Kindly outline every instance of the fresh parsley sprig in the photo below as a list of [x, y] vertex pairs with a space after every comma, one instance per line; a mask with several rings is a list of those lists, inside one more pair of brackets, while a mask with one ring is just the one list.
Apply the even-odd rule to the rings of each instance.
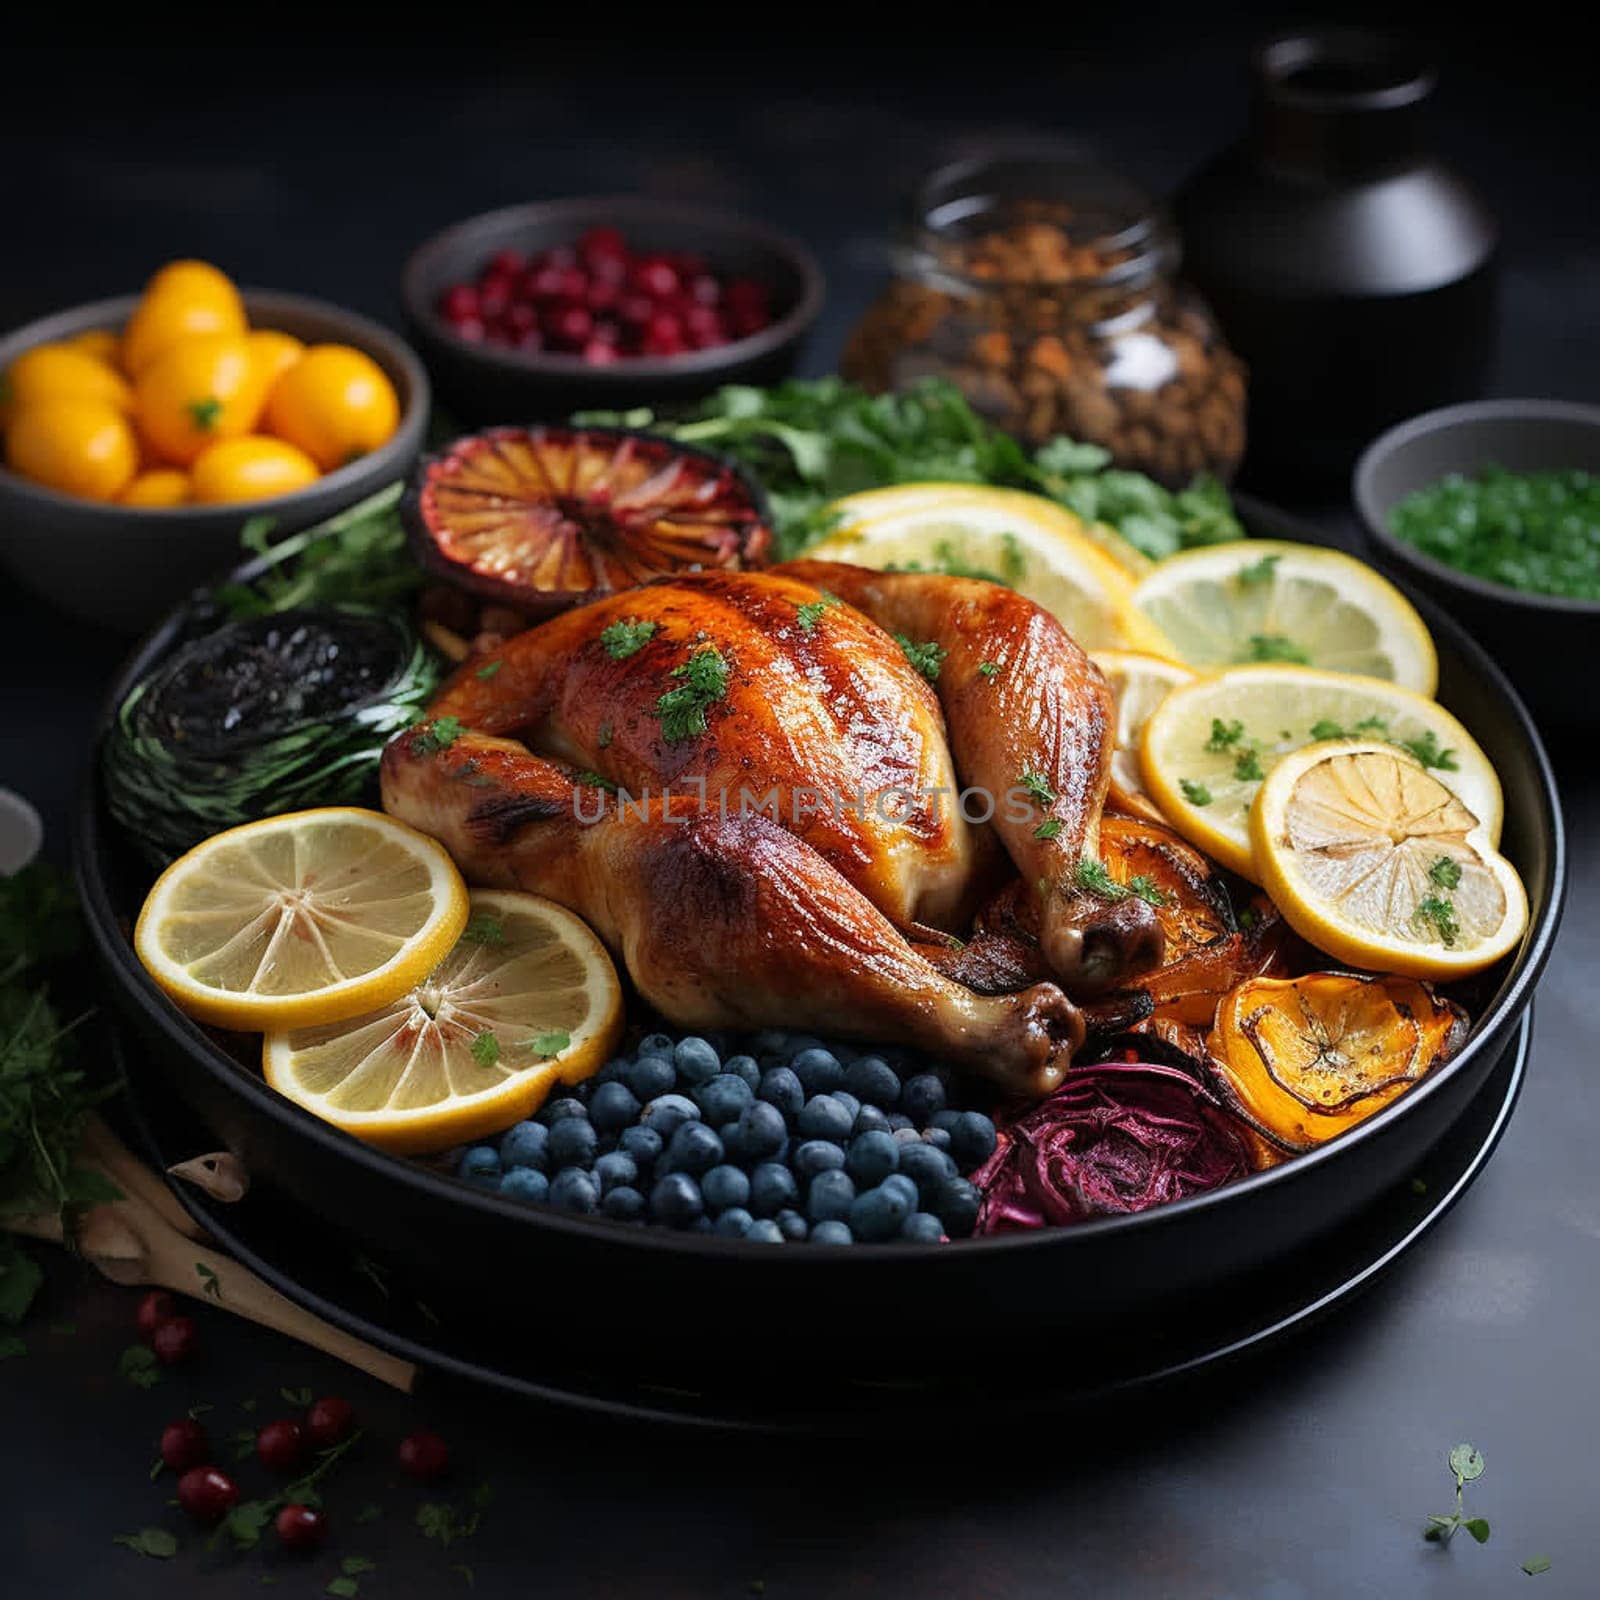
[[1431, 1542], [1448, 1543], [1459, 1530], [1464, 1530], [1480, 1545], [1489, 1542], [1490, 1528], [1488, 1521], [1480, 1516], [1467, 1518], [1464, 1508], [1464, 1486], [1481, 1476], [1486, 1468], [1483, 1454], [1469, 1443], [1455, 1445], [1448, 1454], [1447, 1461], [1455, 1481], [1456, 1509], [1454, 1513], [1430, 1515], [1423, 1529], [1423, 1537]]

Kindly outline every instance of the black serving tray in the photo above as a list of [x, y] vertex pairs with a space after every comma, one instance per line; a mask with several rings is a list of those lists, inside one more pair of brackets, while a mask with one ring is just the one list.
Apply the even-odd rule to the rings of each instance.
[[[518, 1204], [357, 1142], [279, 1096], [209, 1033], [179, 1014], [145, 975], [126, 937], [150, 876], [106, 814], [93, 770], [77, 815], [74, 849], [78, 886], [111, 1001], [141, 1044], [135, 1088], [172, 1094], [204, 1129], [203, 1147], [235, 1149], [265, 1191], [308, 1212], [350, 1252], [402, 1267], [415, 1295], [434, 1307], [468, 1302], [527, 1353], [521, 1371], [533, 1387], [549, 1372], [600, 1372], [703, 1392], [707, 1385], [765, 1387], [773, 1371], [921, 1392], [969, 1373], [1111, 1372], [1137, 1343], [1186, 1325], [1206, 1298], [1335, 1246], [1365, 1208], [1403, 1184], [1466, 1113], [1514, 1045], [1559, 924], [1566, 874], [1564, 831], [1550, 764], [1526, 710], [1488, 653], [1434, 605], [1418, 600], [1440, 652], [1440, 696], [1485, 747], [1506, 792], [1503, 848], [1527, 883], [1532, 920], [1520, 949], [1477, 982], [1472, 1035], [1457, 1056], [1370, 1120], [1315, 1151], [1207, 1194], [1132, 1216], [941, 1246], [784, 1247], [607, 1222]], [[96, 749], [117, 704], [204, 612], [204, 599], [180, 608], [137, 649], [112, 687], [95, 736]], [[1253, 532], [1318, 542], [1317, 532], [1270, 508], [1242, 506]]]

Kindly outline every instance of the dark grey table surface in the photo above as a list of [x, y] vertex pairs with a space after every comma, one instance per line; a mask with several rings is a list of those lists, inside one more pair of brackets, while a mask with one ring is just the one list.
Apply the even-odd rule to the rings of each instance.
[[[410, 1401], [215, 1310], [202, 1310], [202, 1360], [146, 1393], [116, 1375], [136, 1299], [58, 1254], [25, 1335], [29, 1353], [0, 1364], [0, 1494], [11, 1533], [0, 1571], [4, 1595], [254, 1595], [268, 1576], [289, 1593], [319, 1594], [349, 1554], [372, 1559], [362, 1596], [467, 1595], [466, 1563], [481, 1595], [1199, 1596], [1259, 1600], [1362, 1596], [1588, 1595], [1597, 1592], [1595, 1330], [1600, 1308], [1600, 1081], [1593, 1072], [1600, 863], [1592, 741], [1565, 738], [1555, 751], [1573, 840], [1568, 918], [1540, 994], [1530, 1075], [1515, 1121], [1485, 1175], [1431, 1237], [1355, 1307], [1221, 1380], [1195, 1380], [1159, 1411], [1039, 1428], [1024, 1388], [982, 1437], [909, 1447], [893, 1434], [845, 1445], [723, 1439], [609, 1425], [443, 1384]], [[938, 158], [998, 132], [1083, 136], [1155, 185], [1167, 186], [1237, 126], [1248, 18], [1207, 15], [1179, 24], [1141, 13], [1105, 39], [1041, 39], [1049, 48], [738, 49], [728, 33], [716, 44], [503, 46], [493, 17], [409, 50], [172, 54], [12, 50], [0, 121], [7, 227], [0, 255], [0, 328], [64, 304], [125, 289], [174, 253], [214, 258], [244, 281], [312, 292], [394, 319], [397, 267], [410, 245], [444, 222], [492, 205], [557, 193], [642, 189], [729, 203], [809, 236], [828, 266], [833, 294], [809, 364], [823, 371], [877, 282], [886, 224], [913, 177]], [[1440, 146], [1478, 178], [1507, 225], [1506, 294], [1495, 391], [1592, 398], [1600, 357], [1600, 230], [1579, 58], [1554, 39], [1543, 52], [1451, 29], [1436, 122]], [[203, 1554], [146, 1475], [159, 1425], [201, 1400], [222, 1435], [247, 1420], [239, 1402], [303, 1384], [348, 1394], [372, 1428], [365, 1452], [332, 1491], [335, 1542], [311, 1565]], [[123, 647], [0, 590], [0, 780], [35, 800], [59, 856], [89, 715]], [[474, 1538], [444, 1553], [413, 1525], [422, 1492], [395, 1481], [391, 1441], [426, 1424], [454, 1445], [457, 1495], [486, 1478], [497, 1500]], [[1424, 1546], [1418, 1527], [1453, 1498], [1443, 1453], [1467, 1438], [1489, 1461], [1470, 1502], [1493, 1526], [1489, 1545]], [[173, 1562], [141, 1561], [112, 1537], [155, 1522], [186, 1532]], [[1343, 507], [1305, 504], [1338, 539], [1350, 533]], [[1543, 1553], [1552, 1570], [1529, 1579], [1519, 1564]], [[355, 1527], [353, 1511], [371, 1500], [382, 1518]], [[840, 1308], [839, 1339], [863, 1336]], [[760, 1338], [733, 1318], [729, 1338]]]

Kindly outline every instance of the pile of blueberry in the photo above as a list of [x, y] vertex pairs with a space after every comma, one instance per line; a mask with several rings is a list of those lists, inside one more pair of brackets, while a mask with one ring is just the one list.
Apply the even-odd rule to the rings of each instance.
[[981, 1198], [968, 1177], [996, 1148], [995, 1124], [981, 1112], [950, 1107], [947, 1073], [882, 1053], [828, 1045], [813, 1037], [767, 1029], [744, 1043], [655, 1033], [500, 1138], [499, 1144], [468, 1147], [457, 1161], [457, 1176], [512, 1198], [575, 1212], [772, 1243], [932, 1242], [971, 1234]]

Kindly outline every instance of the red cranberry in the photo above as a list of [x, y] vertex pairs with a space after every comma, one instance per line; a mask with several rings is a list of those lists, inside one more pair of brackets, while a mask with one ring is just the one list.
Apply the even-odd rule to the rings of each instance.
[[197, 1521], [211, 1525], [221, 1520], [239, 1499], [239, 1489], [230, 1477], [214, 1466], [207, 1465], [195, 1467], [184, 1473], [177, 1483], [177, 1496], [180, 1506]]
[[597, 336], [589, 340], [584, 346], [581, 353], [584, 361], [592, 365], [602, 366], [612, 364], [620, 359], [620, 353], [614, 342], [603, 340]]
[[537, 314], [533, 307], [525, 302], [518, 302], [511, 305], [506, 312], [504, 320], [508, 332], [515, 336], [519, 336], [537, 326]]
[[498, 251], [491, 257], [488, 266], [488, 271], [495, 275], [510, 278], [521, 272], [526, 264], [524, 255], [517, 250], [506, 248]]
[[581, 348], [591, 335], [593, 328], [592, 314], [582, 305], [566, 305], [555, 311], [546, 323], [546, 332], [553, 343], [573, 349]]
[[522, 351], [531, 353], [541, 351], [544, 346], [543, 334], [535, 327], [519, 335], [515, 342], [515, 347]]
[[448, 1471], [450, 1459], [448, 1445], [437, 1434], [427, 1431], [419, 1431], [406, 1436], [399, 1445], [397, 1459], [401, 1470], [416, 1481], [428, 1483], [438, 1480]]
[[690, 308], [685, 317], [684, 324], [689, 341], [696, 348], [710, 348], [727, 342], [727, 329], [723, 319], [717, 311], [705, 305], [695, 305]]
[[615, 279], [596, 276], [591, 280], [585, 298], [586, 307], [593, 312], [608, 312], [617, 307], [623, 296], [620, 282]]
[[339, 1444], [352, 1430], [356, 1415], [349, 1402], [338, 1396], [326, 1396], [315, 1401], [306, 1414], [305, 1431], [312, 1444], [319, 1449]]
[[660, 313], [651, 319], [645, 330], [641, 348], [646, 355], [672, 355], [680, 353], [684, 347], [683, 328], [677, 317], [667, 313]]
[[608, 226], [598, 226], [585, 231], [578, 243], [578, 255], [586, 267], [593, 271], [603, 264], [626, 263], [628, 252], [625, 237], [619, 228]]
[[680, 284], [678, 270], [663, 256], [648, 256], [640, 259], [635, 265], [631, 276], [633, 285], [637, 290], [658, 300], [670, 297], [679, 292]]
[[209, 1446], [204, 1430], [198, 1422], [190, 1417], [166, 1425], [160, 1437], [159, 1453], [163, 1463], [173, 1471], [181, 1473], [192, 1467], [205, 1463], [209, 1454]]
[[640, 293], [634, 293], [623, 297], [618, 304], [618, 316], [624, 324], [640, 329], [645, 328], [656, 314], [655, 302], [648, 296]]
[[453, 325], [453, 332], [459, 337], [469, 342], [479, 343], [485, 340], [487, 332], [485, 324], [477, 317], [463, 319]]
[[272, 1471], [287, 1472], [298, 1466], [304, 1455], [305, 1438], [301, 1423], [291, 1418], [281, 1418], [270, 1422], [259, 1430], [256, 1437], [256, 1453], [263, 1465]]
[[560, 297], [566, 274], [563, 268], [545, 263], [527, 271], [522, 281], [522, 293], [531, 300], [544, 301]]
[[479, 299], [477, 289], [471, 284], [461, 283], [450, 287], [440, 298], [440, 313], [448, 320], [455, 324], [478, 315]]
[[277, 1514], [274, 1524], [279, 1539], [288, 1548], [299, 1551], [315, 1549], [325, 1542], [328, 1532], [327, 1520], [318, 1510], [302, 1504], [292, 1503], [283, 1507]]
[[158, 1361], [166, 1365], [179, 1365], [185, 1363], [194, 1353], [197, 1343], [197, 1328], [192, 1318], [180, 1315], [170, 1317], [159, 1325], [149, 1339]]
[[511, 302], [511, 292], [509, 282], [501, 279], [491, 279], [485, 281], [480, 288], [479, 299], [480, 310], [483, 317], [491, 322], [505, 313]]
[[151, 1340], [159, 1327], [174, 1316], [176, 1309], [173, 1296], [166, 1291], [152, 1290], [141, 1297], [136, 1314], [136, 1321], [139, 1332], [147, 1341]]
[[722, 286], [718, 279], [708, 274], [700, 274], [688, 283], [689, 298], [697, 305], [705, 307], [714, 307], [722, 300]]

